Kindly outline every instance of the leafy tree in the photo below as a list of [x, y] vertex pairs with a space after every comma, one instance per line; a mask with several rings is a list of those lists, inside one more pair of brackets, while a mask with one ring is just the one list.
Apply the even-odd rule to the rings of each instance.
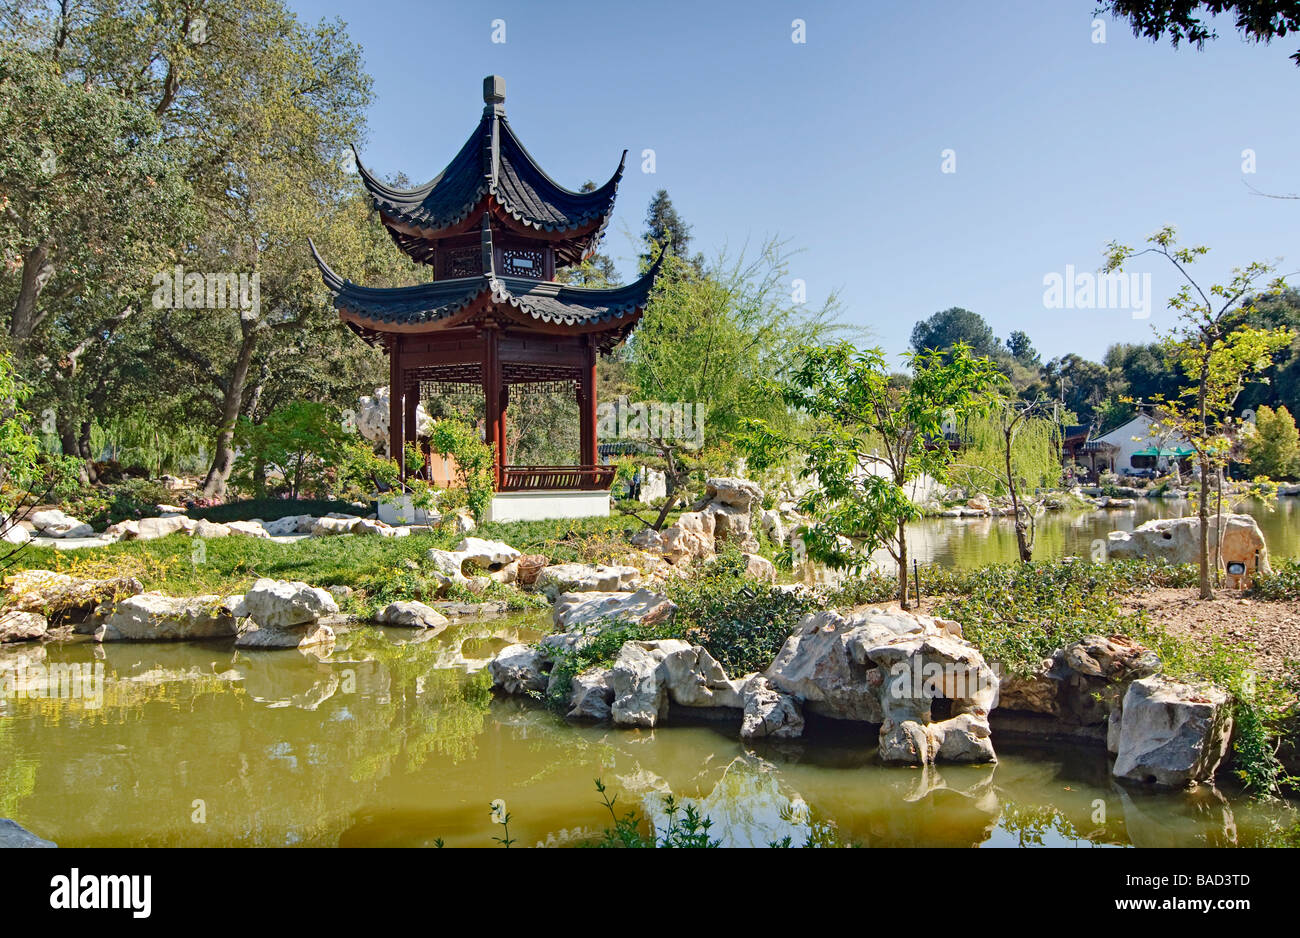
[[835, 321], [840, 306], [834, 294], [816, 309], [796, 302], [788, 291], [790, 255], [784, 243], [775, 240], [765, 243], [756, 256], [720, 254], [706, 275], [676, 255], [668, 254], [639, 327], [625, 347], [626, 375], [643, 400], [701, 405], [705, 412], [705, 445], [728, 440], [739, 430], [742, 417], [756, 417], [771, 422], [790, 422], [785, 408], [764, 383], [780, 373], [801, 345], [825, 342], [840, 328]]
[[1041, 398], [1027, 402], [1000, 396], [987, 411], [969, 418], [962, 433], [963, 445], [951, 470], [951, 477], [970, 486], [986, 487], [991, 480], [993, 493], [1010, 495], [1015, 516], [1015, 527], [1019, 556], [1024, 563], [1031, 562], [1035, 536], [1034, 518], [1040, 501], [1038, 493], [1059, 483], [1061, 472], [1059, 423], [1052, 417], [1054, 402]]
[[960, 307], [951, 307], [917, 323], [911, 333], [911, 344], [914, 352], [935, 351], [946, 351], [961, 343], [967, 345], [973, 354], [989, 357], [1005, 352], [988, 323], [978, 314]]
[[823, 347], [806, 345], [799, 350], [798, 362], [779, 385], [780, 398], [791, 408], [817, 422], [814, 433], [789, 433], [757, 419], [746, 420], [747, 435], [739, 443], [759, 470], [796, 455], [801, 462], [800, 476], [814, 481], [798, 508], [814, 520], [801, 534], [809, 557], [840, 569], [865, 567], [872, 551], [884, 547], [897, 564], [898, 602], [908, 609], [907, 525], [922, 514], [908, 496], [908, 485], [924, 473], [944, 482], [953, 456], [943, 434], [945, 421], [959, 421], [986, 406], [1000, 377], [991, 360], [976, 357], [960, 342], [946, 353], [932, 350], [910, 354], [912, 373], [905, 387], [893, 380], [883, 352], [877, 348], [859, 351], [846, 341]]
[[1147, 240], [1153, 246], [1139, 251], [1112, 241], [1108, 246], [1105, 272], [1119, 271], [1130, 257], [1151, 253], [1165, 258], [1186, 281], [1168, 303], [1178, 314], [1179, 324], [1162, 338], [1167, 359], [1181, 372], [1188, 384], [1173, 398], [1154, 397], [1159, 409], [1156, 425], [1164, 432], [1180, 434], [1193, 447], [1200, 474], [1198, 513], [1200, 524], [1200, 594], [1203, 599], [1213, 598], [1209, 570], [1209, 502], [1211, 478], [1226, 466], [1241, 428], [1233, 416], [1236, 401], [1248, 380], [1266, 370], [1276, 353], [1290, 344], [1296, 336], [1286, 329], [1260, 329], [1246, 324], [1260, 293], [1278, 294], [1286, 287], [1281, 278], [1273, 279], [1266, 290], [1259, 290], [1258, 283], [1275, 272], [1275, 266], [1259, 262], [1235, 270], [1230, 283], [1203, 288], [1186, 269], [1209, 250], [1205, 247], [1178, 248], [1174, 228], [1166, 226]]
[[241, 452], [234, 465], [234, 479], [240, 486], [252, 490], [260, 497], [266, 494], [268, 472], [281, 474], [288, 498], [298, 499], [304, 492], [319, 497], [324, 497], [330, 471], [339, 460], [346, 435], [336, 414], [320, 402], [299, 400], [272, 412], [260, 423], [253, 423], [246, 418], [241, 419], [236, 429], [235, 442]]
[[[1300, 30], [1300, 6], [1292, 0], [1102, 0], [1094, 15], [1107, 13], [1118, 19], [1128, 19], [1135, 36], [1148, 38], [1156, 43], [1167, 36], [1175, 49], [1183, 42], [1201, 49], [1206, 41], [1218, 38], [1216, 31], [1206, 22], [1206, 18], [1226, 14], [1233, 16], [1235, 29], [1244, 38], [1252, 42], [1268, 44], [1271, 40]], [[1290, 57], [1300, 66], [1300, 50]]]
[[698, 274], [703, 268], [703, 256], [698, 254], [692, 259], [689, 253], [691, 238], [691, 226], [684, 221], [673, 206], [667, 190], [661, 188], [653, 196], [647, 210], [643, 235], [643, 251], [640, 257], [641, 267], [648, 267], [661, 250], [667, 250], [690, 265]]
[[1044, 366], [1043, 375], [1050, 394], [1060, 402], [1064, 409], [1074, 412], [1082, 423], [1099, 424], [1099, 413], [1104, 403], [1113, 393], [1113, 375], [1105, 366], [1085, 359], [1073, 352], [1059, 358], [1053, 359]]
[[1254, 432], [1246, 435], [1244, 443], [1245, 459], [1254, 474], [1276, 479], [1295, 478], [1300, 471], [1300, 435], [1290, 411], [1284, 406], [1275, 410], [1263, 404], [1256, 413]]
[[1006, 342], [1008, 350], [1015, 360], [1026, 367], [1038, 367], [1041, 363], [1041, 359], [1039, 354], [1034, 348], [1030, 338], [1024, 331], [1016, 330], [1011, 333]]
[[[433, 451], [454, 461], [456, 468], [456, 481], [460, 496], [477, 521], [484, 520], [495, 491], [495, 457], [493, 447], [483, 442], [479, 433], [474, 426], [462, 421], [445, 419], [435, 421], [430, 433], [430, 446]], [[444, 500], [441, 505], [448, 507], [453, 503]]]

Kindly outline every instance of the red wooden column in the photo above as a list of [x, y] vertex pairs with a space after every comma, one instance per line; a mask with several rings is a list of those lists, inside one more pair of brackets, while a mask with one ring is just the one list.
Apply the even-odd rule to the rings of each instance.
[[482, 369], [485, 399], [485, 442], [495, 448], [495, 463], [494, 478], [496, 489], [500, 489], [504, 478], [503, 466], [504, 453], [501, 444], [502, 411], [501, 396], [501, 378], [499, 356], [499, 333], [496, 324], [489, 322], [483, 326], [484, 348], [482, 358]]
[[[404, 405], [404, 443], [409, 444], [418, 442], [417, 421], [417, 409], [419, 402], [418, 384], [404, 387], [405, 394]], [[403, 463], [405, 458], [403, 453]]]
[[404, 389], [403, 370], [401, 366], [401, 336], [392, 334], [389, 341], [390, 375], [390, 457], [397, 460], [403, 479], [405, 474], [402, 456], [404, 451]]
[[585, 467], [595, 467], [598, 463], [597, 433], [596, 366], [596, 351], [594, 345], [589, 338], [584, 349], [584, 359], [581, 372], [579, 399], [581, 411], [580, 416], [580, 464]]
[[508, 458], [507, 435], [507, 418], [510, 388], [503, 380], [500, 386], [499, 402], [498, 451], [500, 455], [499, 461], [502, 468], [502, 479], [504, 482], [504, 467], [509, 464]]

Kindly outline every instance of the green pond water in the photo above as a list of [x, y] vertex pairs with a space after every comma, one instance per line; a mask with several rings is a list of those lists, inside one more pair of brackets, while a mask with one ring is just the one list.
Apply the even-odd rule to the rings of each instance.
[[[946, 519], [930, 518], [910, 525], [909, 554], [920, 562], [967, 568], [998, 562], [1014, 562], [1018, 557], [1012, 518]], [[1046, 513], [1037, 520], [1035, 558], [1054, 559], [1068, 556], [1091, 557], [1094, 543], [1105, 540], [1109, 531], [1130, 530], [1149, 520], [1196, 514], [1189, 501], [1170, 499], [1139, 499], [1134, 509]], [[1300, 556], [1300, 497], [1279, 497], [1270, 505], [1251, 499], [1238, 506], [1237, 511], [1255, 516], [1274, 559]]]
[[592, 784], [600, 777], [623, 809], [661, 818], [663, 794], [691, 800], [713, 821], [713, 835], [728, 845], [764, 845], [781, 840], [873, 846], [972, 845], [1245, 845], [1258, 843], [1296, 822], [1293, 808], [1211, 791], [1159, 794], [1124, 789], [1108, 778], [1105, 753], [1073, 747], [1025, 748], [999, 742], [1000, 763], [985, 767], [888, 768], [876, 762], [874, 735], [868, 727], [816, 723], [806, 739], [746, 747], [733, 723], [680, 725], [649, 732], [573, 726], [526, 700], [493, 698], [481, 666], [508, 641], [535, 639], [535, 617], [455, 626], [432, 639], [403, 630], [360, 628], [344, 633], [326, 657], [291, 651], [244, 653], [224, 645], [76, 644], [0, 648], [0, 813], [63, 846], [226, 845], [411, 846], [495, 846], [488, 804], [502, 798], [512, 817], [509, 833], [520, 846], [573, 844], [595, 837], [611, 822]]

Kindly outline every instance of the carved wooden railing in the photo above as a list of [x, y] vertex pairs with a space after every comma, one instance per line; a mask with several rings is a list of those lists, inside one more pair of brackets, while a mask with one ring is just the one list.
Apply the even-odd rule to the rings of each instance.
[[504, 492], [552, 490], [605, 491], [611, 487], [617, 469], [613, 466], [505, 466], [500, 490]]

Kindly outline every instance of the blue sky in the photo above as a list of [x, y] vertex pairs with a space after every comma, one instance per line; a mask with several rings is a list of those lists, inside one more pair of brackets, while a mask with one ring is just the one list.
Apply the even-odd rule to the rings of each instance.
[[[1123, 24], [1107, 20], [1105, 43], [1093, 42], [1093, 0], [1014, 0], [1010, 2], [737, 2], [733, 3], [403, 2], [396, 0], [289, 0], [305, 19], [339, 15], [362, 47], [376, 86], [368, 139], [359, 146], [369, 168], [424, 181], [439, 171], [465, 140], [481, 112], [481, 78], [494, 72], [507, 78], [506, 110], [517, 133], [554, 179], [575, 189], [586, 178], [604, 182], [627, 147], [630, 162], [605, 246], [626, 276], [635, 273], [635, 243], [650, 195], [666, 187], [707, 257], [779, 235], [800, 251], [792, 266], [814, 302], [838, 288], [849, 322], [868, 328], [871, 343], [901, 353], [917, 320], [955, 304], [981, 313], [1001, 336], [1024, 329], [1046, 359], [1073, 351], [1096, 360], [1115, 341], [1145, 341], [1172, 321], [1164, 300], [1179, 286], [1172, 271], [1146, 258], [1131, 269], [1151, 273], [1155, 297], [1150, 320], [1123, 310], [1045, 309], [1045, 275], [1098, 269], [1107, 240], [1138, 244], [1163, 224], [1177, 224], [1182, 240], [1213, 248], [1196, 270], [1206, 280], [1222, 280], [1235, 265], [1282, 257], [1282, 272], [1300, 271], [1300, 202], [1258, 197], [1242, 181], [1268, 192], [1300, 193], [1300, 71], [1289, 58], [1300, 39], [1250, 46], [1223, 23], [1219, 40], [1200, 52], [1137, 40]], [[655, 150], [656, 173], [640, 172], [640, 153]], [[791, 42], [794, 19], [806, 22], [806, 43]], [[492, 43], [494, 19], [506, 20], [505, 43]], [[955, 150], [956, 173], [941, 172], [945, 149]], [[1243, 150], [1255, 154], [1256, 173], [1243, 175]]]

